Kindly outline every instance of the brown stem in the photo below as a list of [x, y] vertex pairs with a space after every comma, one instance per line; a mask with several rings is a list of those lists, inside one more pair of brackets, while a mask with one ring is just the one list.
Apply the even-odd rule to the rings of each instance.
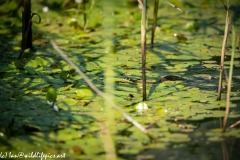
[[224, 37], [222, 46], [221, 57], [220, 72], [219, 80], [218, 89], [218, 94], [217, 99], [218, 101], [221, 100], [221, 96], [222, 82], [223, 73], [224, 67], [224, 63], [225, 53], [227, 40], [228, 34], [228, 30], [230, 19], [228, 12], [228, 9], [226, 12], [226, 21], [225, 26]]
[[147, 11], [147, 0], [143, 0], [142, 16], [141, 25], [141, 39], [142, 55], [142, 79], [143, 95], [143, 101], [144, 101], [148, 100], [146, 98], [146, 70], [145, 66], [146, 62], [146, 27]]
[[23, 6], [22, 17], [22, 41], [21, 52], [18, 58], [19, 59], [20, 59], [25, 49], [29, 48], [32, 49], [32, 30], [31, 25], [32, 27], [31, 14], [31, 0], [23, 0], [22, 2]]

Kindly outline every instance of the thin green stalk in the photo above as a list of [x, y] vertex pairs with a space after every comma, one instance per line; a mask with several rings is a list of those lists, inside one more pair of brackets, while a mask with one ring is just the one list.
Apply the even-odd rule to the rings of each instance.
[[82, 4], [83, 2], [83, 15], [84, 25], [83, 23], [84, 29], [86, 24], [87, 19], [86, 8], [86, 3], [88, 3], [84, 0], [83, 0]]
[[[114, 82], [115, 72], [112, 60], [115, 56], [113, 50], [107, 48], [112, 48], [114, 45], [114, 37], [110, 34], [114, 32], [113, 31], [115, 21], [113, 20], [111, 16], [105, 16], [103, 19], [103, 23], [104, 29], [103, 31], [104, 39], [107, 43], [104, 44], [106, 49], [105, 54], [106, 62], [104, 63], [108, 63], [108, 65], [104, 70], [104, 91], [107, 96], [113, 101], [114, 101], [114, 93], [113, 95], [114, 87]], [[103, 108], [103, 113], [101, 117], [102, 121], [100, 127], [101, 125], [101, 134], [100, 134], [105, 152], [106, 156], [106, 160], [116, 160], [117, 158], [114, 141], [112, 135], [114, 135], [113, 131], [117, 130], [116, 129], [116, 124], [114, 111], [111, 105], [108, 100], [105, 100], [105, 104]], [[113, 11], [113, 7], [114, 9], [116, 5], [115, 5], [114, 1], [102, 1], [102, 5], [104, 8], [104, 14], [106, 15], [110, 15]]]
[[84, 26], [84, 30], [85, 32], [88, 26], [89, 20], [89, 15], [90, 15], [95, 3], [95, 0], [92, 0], [91, 3], [91, 5], [89, 10], [87, 14], [86, 15], [86, 21]]
[[153, 48], [154, 42], [154, 38], [155, 32], [157, 21], [158, 10], [159, 0], [154, 0], [154, 16], [152, 29], [151, 44], [151, 48]]
[[146, 28], [147, 12], [147, 0], [143, 0], [142, 16], [141, 25], [141, 39], [142, 55], [142, 79], [143, 95], [143, 101], [146, 101], [146, 70], [145, 66], [146, 62]]
[[232, 51], [231, 60], [230, 67], [229, 78], [227, 90], [226, 106], [226, 107], [224, 119], [223, 126], [223, 132], [227, 131], [226, 130], [226, 126], [228, 118], [230, 106], [230, 102], [231, 86], [232, 82], [233, 68], [234, 61], [235, 47], [236, 42], [235, 33], [234, 25], [232, 25]]

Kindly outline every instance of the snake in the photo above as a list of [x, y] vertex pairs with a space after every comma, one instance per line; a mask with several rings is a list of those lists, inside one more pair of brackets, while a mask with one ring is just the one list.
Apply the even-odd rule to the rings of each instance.
[[[167, 81], [182, 81], [186, 80], [185, 78], [173, 75], [170, 75], [166, 76], [155, 82], [146, 82], [146, 84], [154, 84], [161, 83]], [[137, 84], [141, 84], [142, 82], [141, 80], [137, 79], [132, 79], [127, 77], [123, 77], [125, 78], [122, 78], [123, 83], [124, 82]]]

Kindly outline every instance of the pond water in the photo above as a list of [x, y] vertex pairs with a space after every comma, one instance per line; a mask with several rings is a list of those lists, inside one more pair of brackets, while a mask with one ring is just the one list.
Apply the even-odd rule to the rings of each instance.
[[[226, 13], [223, 5], [220, 1], [208, 0], [190, 1], [171, 0], [171, 2], [189, 14], [181, 12], [163, 1], [159, 2], [158, 20], [155, 35], [154, 49], [150, 47], [151, 31], [153, 20], [153, 0], [148, 0], [148, 15], [146, 72], [147, 82], [157, 82], [165, 76], [173, 75], [187, 79], [183, 81], [167, 81], [147, 85], [147, 100], [145, 109], [135, 109], [142, 100], [142, 84], [124, 82], [123, 78], [130, 78], [136, 80], [141, 80], [141, 11], [136, 0], [107, 1], [103, 0], [99, 1], [90, 0], [85, 4], [86, 12], [83, 4], [68, 0], [32, 1], [32, 12], [36, 12], [41, 15], [42, 20], [41, 24], [33, 24], [34, 46], [34, 51], [25, 51], [23, 60], [16, 60], [20, 53], [21, 35], [21, 10], [18, 5], [21, 3], [15, 0], [0, 3], [1, 22], [0, 27], [0, 48], [1, 52], [0, 59], [0, 109], [1, 113], [0, 122], [0, 158], [20, 159], [19, 152], [23, 153], [26, 159], [31, 159], [32, 153], [44, 154], [48, 160], [60, 158], [67, 159], [104, 159], [171, 160], [178, 159], [191, 160], [195, 159], [208, 160], [224, 159], [238, 160], [240, 156], [240, 127], [233, 129], [228, 128], [224, 134], [221, 128], [225, 112], [226, 100], [226, 89], [222, 88], [222, 101], [216, 101], [219, 75], [219, 68]], [[240, 19], [239, 7], [240, 1], [236, 0], [230, 0], [230, 14], [232, 22], [235, 26], [238, 39], [236, 46], [231, 97], [231, 107], [227, 127], [238, 121], [240, 117], [240, 51], [239, 47]], [[60, 48], [90, 79], [94, 84], [117, 104], [121, 109], [147, 129], [155, 139], [151, 139], [127, 121], [102, 98], [93, 92], [83, 78], [77, 74], [68, 63], [63, 60], [52, 46], [49, 40], [54, 40]], [[47, 103], [46, 99], [47, 91], [51, 87], [56, 89], [58, 112]], [[232, 49], [232, 37], [230, 28], [226, 50], [225, 68], [228, 73]], [[84, 28], [84, 13], [86, 13], [86, 25]], [[49, 12], [42, 12], [47, 5]], [[227, 84], [224, 79], [223, 85]]]

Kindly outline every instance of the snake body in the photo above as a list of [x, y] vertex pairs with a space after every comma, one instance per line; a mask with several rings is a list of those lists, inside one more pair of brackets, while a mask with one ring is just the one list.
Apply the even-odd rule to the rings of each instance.
[[[187, 79], [178, 76], [170, 75], [168, 76], [166, 76], [155, 82], [146, 82], [146, 84], [155, 84], [160, 83], [166, 81], [182, 81]], [[133, 83], [138, 84], [142, 83], [142, 81], [138, 79], [135, 80], [127, 77], [124, 77], [123, 80], [125, 82]]]

